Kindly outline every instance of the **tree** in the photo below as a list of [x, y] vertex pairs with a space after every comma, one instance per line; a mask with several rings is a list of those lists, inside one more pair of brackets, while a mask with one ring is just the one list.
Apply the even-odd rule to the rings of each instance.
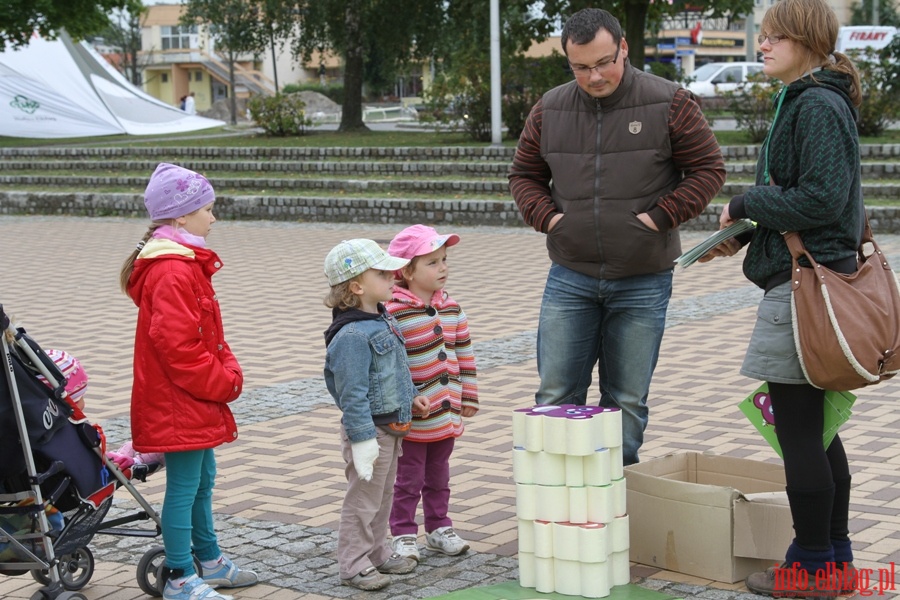
[[[293, 47], [294, 54], [304, 62], [310, 62], [313, 52], [332, 52], [341, 56], [344, 64], [344, 99], [339, 131], [367, 130], [362, 117], [363, 88], [367, 73], [376, 81], [383, 81], [412, 60], [427, 60], [432, 54], [433, 41], [439, 36], [444, 4], [441, 0], [305, 0], [298, 3], [298, 34]], [[377, 53], [366, 52], [372, 48], [379, 48]]]
[[80, 39], [95, 34], [109, 25], [108, 13], [113, 10], [125, 8], [130, 0], [3, 0], [0, 4], [0, 52], [9, 45], [14, 48], [27, 45], [35, 31], [43, 38], [53, 39], [60, 30], [65, 29], [69, 35], [75, 39]]
[[225, 49], [229, 71], [231, 125], [237, 124], [237, 107], [235, 94], [236, 84], [234, 64], [239, 54], [259, 52], [264, 43], [261, 33], [260, 7], [257, 2], [250, 0], [187, 0], [186, 9], [181, 18], [182, 24], [189, 26], [200, 24], [208, 27], [211, 38], [215, 40], [217, 50]]
[[[852, 13], [850, 25], [869, 25], [873, 24], [872, 17], [873, 0], [862, 0], [862, 2], [854, 2], [851, 6]], [[900, 16], [893, 0], [878, 0], [879, 18], [879, 25], [900, 27]]]
[[141, 67], [139, 59], [139, 54], [142, 48], [142, 22], [147, 10], [140, 0], [127, 0], [128, 5], [124, 8], [112, 11], [109, 26], [98, 33], [106, 43], [121, 50], [121, 60], [117, 66], [128, 79], [136, 86], [141, 86]]
[[732, 19], [740, 18], [752, 12], [755, 0], [674, 0], [664, 1], [642, 0], [612, 0], [608, 2], [599, 3], [588, 0], [546, 0], [544, 9], [548, 18], [564, 21], [568, 16], [581, 9], [595, 7], [604, 8], [620, 19], [625, 37], [629, 44], [629, 62], [638, 69], [643, 69], [645, 60], [644, 41], [648, 32], [655, 34], [664, 18], [690, 10], [706, 18], [728, 17]]

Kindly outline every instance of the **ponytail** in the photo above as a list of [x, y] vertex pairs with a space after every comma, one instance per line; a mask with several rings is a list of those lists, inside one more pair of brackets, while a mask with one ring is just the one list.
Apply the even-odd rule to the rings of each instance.
[[862, 102], [861, 86], [859, 73], [854, 64], [846, 55], [840, 52], [835, 51], [831, 54], [834, 58], [834, 62], [829, 61], [823, 68], [848, 75], [851, 80], [851, 84], [849, 94], [850, 99], [854, 106], [858, 108]]
[[150, 226], [137, 246], [125, 261], [121, 269], [119, 278], [120, 288], [125, 295], [130, 297], [128, 290], [128, 283], [134, 267], [134, 263], [145, 244], [152, 236], [155, 231], [166, 223], [160, 222], [153, 222]]

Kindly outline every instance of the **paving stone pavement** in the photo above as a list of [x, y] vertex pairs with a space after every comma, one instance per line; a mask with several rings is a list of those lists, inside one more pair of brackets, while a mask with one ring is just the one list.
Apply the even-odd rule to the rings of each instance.
[[[451, 462], [453, 493], [450, 507], [455, 527], [473, 546], [467, 555], [452, 558], [425, 552], [416, 572], [395, 578], [385, 592], [359, 592], [339, 585], [334, 554], [339, 509], [345, 483], [337, 439], [339, 416], [323, 384], [324, 332], [331, 313], [322, 303], [327, 287], [321, 271], [324, 254], [341, 239], [366, 236], [386, 244], [399, 226], [218, 221], [209, 242], [226, 264], [215, 280], [228, 339], [246, 372], [245, 394], [233, 404], [241, 438], [217, 450], [219, 475], [214, 503], [222, 547], [239, 563], [260, 573], [260, 585], [233, 592], [237, 599], [426, 598], [465, 588], [516, 579], [517, 534], [511, 464], [510, 409], [531, 405], [537, 382], [534, 346], [538, 309], [548, 262], [542, 236], [524, 228], [457, 228], [463, 241], [449, 253], [452, 270], [448, 288], [469, 316], [478, 364], [482, 407], [459, 440]], [[91, 378], [86, 401], [88, 415], [105, 428], [112, 449], [129, 437], [130, 370], [135, 308], [117, 289], [120, 264], [143, 234], [147, 223], [138, 219], [0, 216], [0, 303], [45, 347], [63, 348], [80, 358]], [[742, 277], [738, 258], [694, 266], [677, 274], [660, 361], [651, 392], [651, 420], [642, 454], [643, 461], [687, 449], [778, 462], [775, 454], [742, 416], [735, 405], [758, 384], [737, 373], [761, 293]], [[900, 562], [900, 449], [894, 399], [900, 391], [900, 381], [860, 392], [853, 418], [842, 433], [854, 477], [851, 505], [851, 526], [857, 566], [878, 569]], [[95, 575], [83, 592], [90, 600], [146, 599], [136, 584], [135, 567], [143, 553], [161, 540], [96, 535], [90, 545], [97, 560]], [[748, 600], [756, 597], [740, 584], [723, 584], [634, 564], [631, 579], [640, 586], [685, 598]], [[0, 578], [0, 598], [30, 598], [39, 586], [27, 576]], [[136, 486], [141, 495], [158, 508], [163, 497], [163, 472]], [[895, 266], [900, 264], [900, 235], [879, 235], [879, 241]], [[125, 489], [117, 491], [111, 516], [134, 510], [137, 505]], [[684, 236], [686, 247], [706, 235], [692, 231]]]

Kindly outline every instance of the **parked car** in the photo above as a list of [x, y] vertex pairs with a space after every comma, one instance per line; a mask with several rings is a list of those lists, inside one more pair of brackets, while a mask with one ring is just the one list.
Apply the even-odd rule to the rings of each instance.
[[746, 82], [749, 75], [761, 72], [764, 64], [760, 62], [714, 62], [705, 64], [696, 69], [691, 76], [694, 80], [685, 87], [699, 97], [712, 97], [721, 95], [724, 91], [735, 91], [741, 84]]

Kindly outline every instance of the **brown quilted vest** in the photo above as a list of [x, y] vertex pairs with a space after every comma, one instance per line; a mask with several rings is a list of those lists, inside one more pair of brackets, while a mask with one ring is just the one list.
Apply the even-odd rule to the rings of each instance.
[[603, 99], [593, 99], [573, 81], [548, 91], [543, 98], [543, 118], [541, 136], [541, 154], [552, 170], [551, 195], [558, 209], [566, 214], [546, 237], [549, 256], [554, 262], [596, 278], [615, 279], [671, 269], [681, 250], [677, 228], [661, 233], [648, 228], [634, 216], [653, 207], [659, 197], [673, 190], [682, 178], [673, 163], [668, 124], [669, 109], [678, 86], [671, 82], [639, 71], [627, 64], [622, 82], [613, 94]]

